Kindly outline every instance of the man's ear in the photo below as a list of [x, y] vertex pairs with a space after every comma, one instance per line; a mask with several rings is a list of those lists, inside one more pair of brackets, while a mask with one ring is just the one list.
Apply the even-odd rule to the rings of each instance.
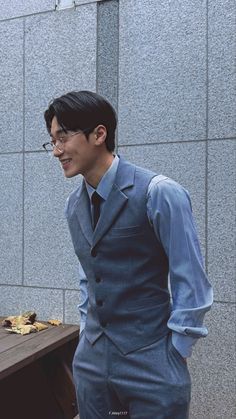
[[100, 145], [104, 143], [106, 139], [107, 135], [107, 130], [105, 126], [103, 125], [99, 125], [94, 129], [95, 141], [95, 145]]

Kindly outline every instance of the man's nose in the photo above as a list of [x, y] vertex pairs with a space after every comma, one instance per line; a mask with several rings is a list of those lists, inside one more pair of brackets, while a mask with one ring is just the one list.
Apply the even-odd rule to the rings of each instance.
[[61, 150], [55, 146], [54, 147], [53, 152], [53, 156], [56, 157], [60, 157], [63, 153], [65, 151]]

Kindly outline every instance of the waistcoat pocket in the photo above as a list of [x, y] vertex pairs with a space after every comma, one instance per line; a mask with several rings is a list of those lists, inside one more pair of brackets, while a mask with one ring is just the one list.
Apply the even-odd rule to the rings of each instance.
[[134, 226], [124, 227], [116, 228], [112, 228], [108, 234], [116, 237], [123, 237], [128, 236], [139, 235], [143, 233], [143, 227], [138, 225]]

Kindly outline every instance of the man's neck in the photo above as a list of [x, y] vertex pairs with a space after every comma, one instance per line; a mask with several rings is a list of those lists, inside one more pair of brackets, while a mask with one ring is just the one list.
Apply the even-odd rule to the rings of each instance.
[[85, 177], [86, 182], [94, 188], [96, 189], [100, 181], [113, 162], [114, 156], [112, 153], [110, 153], [101, 158], [100, 157], [97, 163]]

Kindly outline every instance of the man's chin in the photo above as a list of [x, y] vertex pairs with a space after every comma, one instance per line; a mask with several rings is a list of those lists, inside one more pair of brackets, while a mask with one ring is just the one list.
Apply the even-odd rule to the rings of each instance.
[[76, 176], [76, 174], [70, 173], [68, 173], [64, 172], [64, 176], [67, 178], [71, 178], [75, 176]]
[[80, 172], [72, 171], [68, 171], [70, 170], [66, 171], [64, 170], [63, 172], [65, 177], [69, 179], [70, 178], [74, 177], [80, 174]]

